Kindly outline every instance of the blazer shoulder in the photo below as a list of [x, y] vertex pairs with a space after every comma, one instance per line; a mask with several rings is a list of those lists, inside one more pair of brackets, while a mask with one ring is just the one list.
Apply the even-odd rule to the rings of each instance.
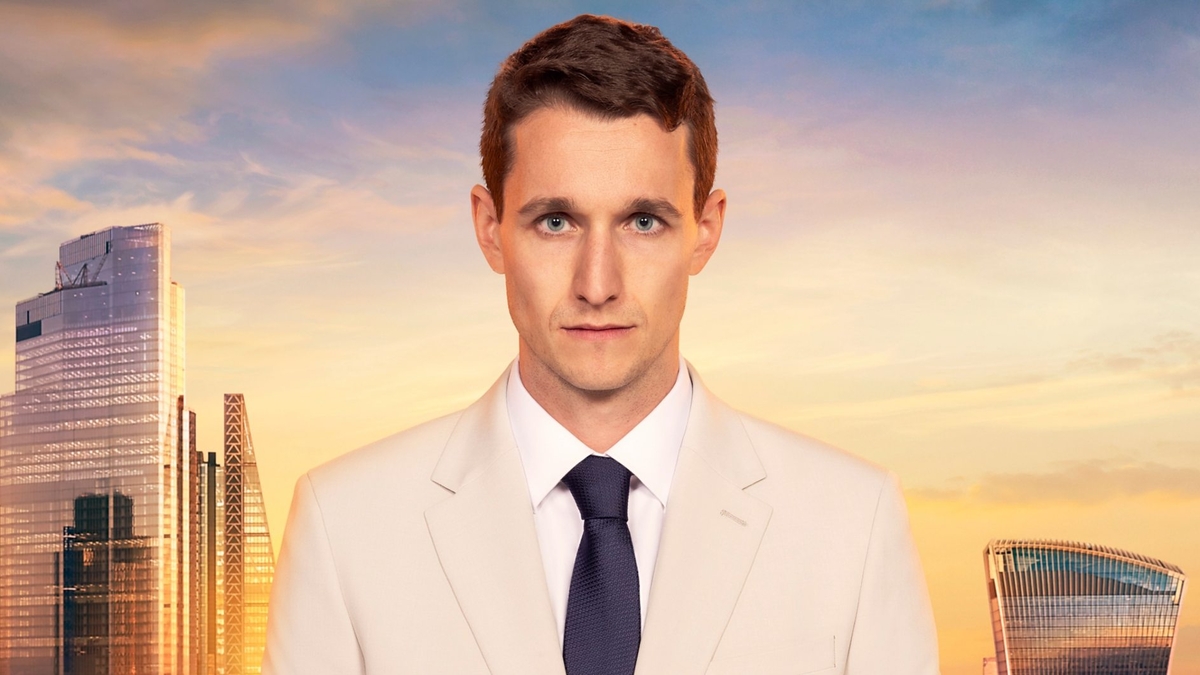
[[446, 443], [464, 411], [458, 410], [379, 439], [327, 461], [309, 470], [308, 476], [317, 494], [350, 490], [354, 491], [367, 489], [378, 484], [385, 489], [401, 493], [408, 482], [419, 481], [423, 484], [430, 483], [429, 478]]
[[806, 435], [741, 411], [736, 412], [768, 475], [783, 476], [790, 480], [815, 479], [844, 488], [852, 486], [878, 490], [885, 481], [894, 478], [893, 474], [883, 466], [852, 453]]
[[877, 536], [881, 513], [887, 518], [903, 511], [903, 498], [898, 479], [894, 473], [875, 463], [844, 450], [773, 423], [740, 412], [744, 428], [764, 468], [766, 478], [746, 488], [748, 493], [771, 504], [774, 510], [775, 536], [796, 536], [828, 552], [841, 551], [835, 559], [864, 561], [873, 537]]

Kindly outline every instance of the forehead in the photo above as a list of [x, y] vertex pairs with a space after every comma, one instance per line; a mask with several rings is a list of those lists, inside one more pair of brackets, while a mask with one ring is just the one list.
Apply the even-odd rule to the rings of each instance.
[[513, 162], [505, 184], [506, 200], [560, 196], [600, 203], [648, 196], [672, 201], [682, 212], [690, 193], [693, 176], [688, 153], [688, 131], [685, 124], [668, 133], [652, 116], [642, 114], [609, 120], [568, 106], [547, 106], [533, 111], [512, 128]]

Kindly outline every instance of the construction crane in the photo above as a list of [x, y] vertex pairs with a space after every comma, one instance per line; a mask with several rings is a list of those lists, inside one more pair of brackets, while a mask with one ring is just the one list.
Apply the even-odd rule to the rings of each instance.
[[71, 277], [60, 261], [56, 261], [56, 272], [55, 291], [82, 286], [94, 285], [110, 253], [106, 252], [100, 259], [94, 272], [89, 273], [88, 263], [84, 263], [75, 277]]

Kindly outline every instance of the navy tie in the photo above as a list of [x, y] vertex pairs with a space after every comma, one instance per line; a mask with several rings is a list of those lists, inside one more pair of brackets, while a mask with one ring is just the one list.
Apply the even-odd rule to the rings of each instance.
[[590, 454], [563, 477], [563, 481], [571, 491], [584, 521], [584, 530], [575, 561], [568, 598], [564, 634], [563, 654], [567, 675], [631, 675], [634, 671], [640, 640], [640, 606], [638, 573], [627, 518], [630, 471], [612, 458]]

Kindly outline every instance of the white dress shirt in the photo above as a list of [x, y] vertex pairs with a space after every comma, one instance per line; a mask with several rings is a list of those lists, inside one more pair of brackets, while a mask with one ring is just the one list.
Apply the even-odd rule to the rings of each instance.
[[527, 480], [551, 603], [556, 618], [560, 647], [563, 641], [567, 603], [576, 554], [583, 534], [583, 521], [571, 492], [560, 479], [578, 463], [591, 454], [611, 457], [631, 472], [628, 517], [639, 580], [641, 621], [644, 626], [651, 583], [667, 500], [690, 410], [692, 382], [681, 356], [676, 383], [652, 411], [605, 453], [596, 453], [574, 436], [541, 407], [523, 386], [516, 360], [510, 370], [506, 391], [509, 419]]

